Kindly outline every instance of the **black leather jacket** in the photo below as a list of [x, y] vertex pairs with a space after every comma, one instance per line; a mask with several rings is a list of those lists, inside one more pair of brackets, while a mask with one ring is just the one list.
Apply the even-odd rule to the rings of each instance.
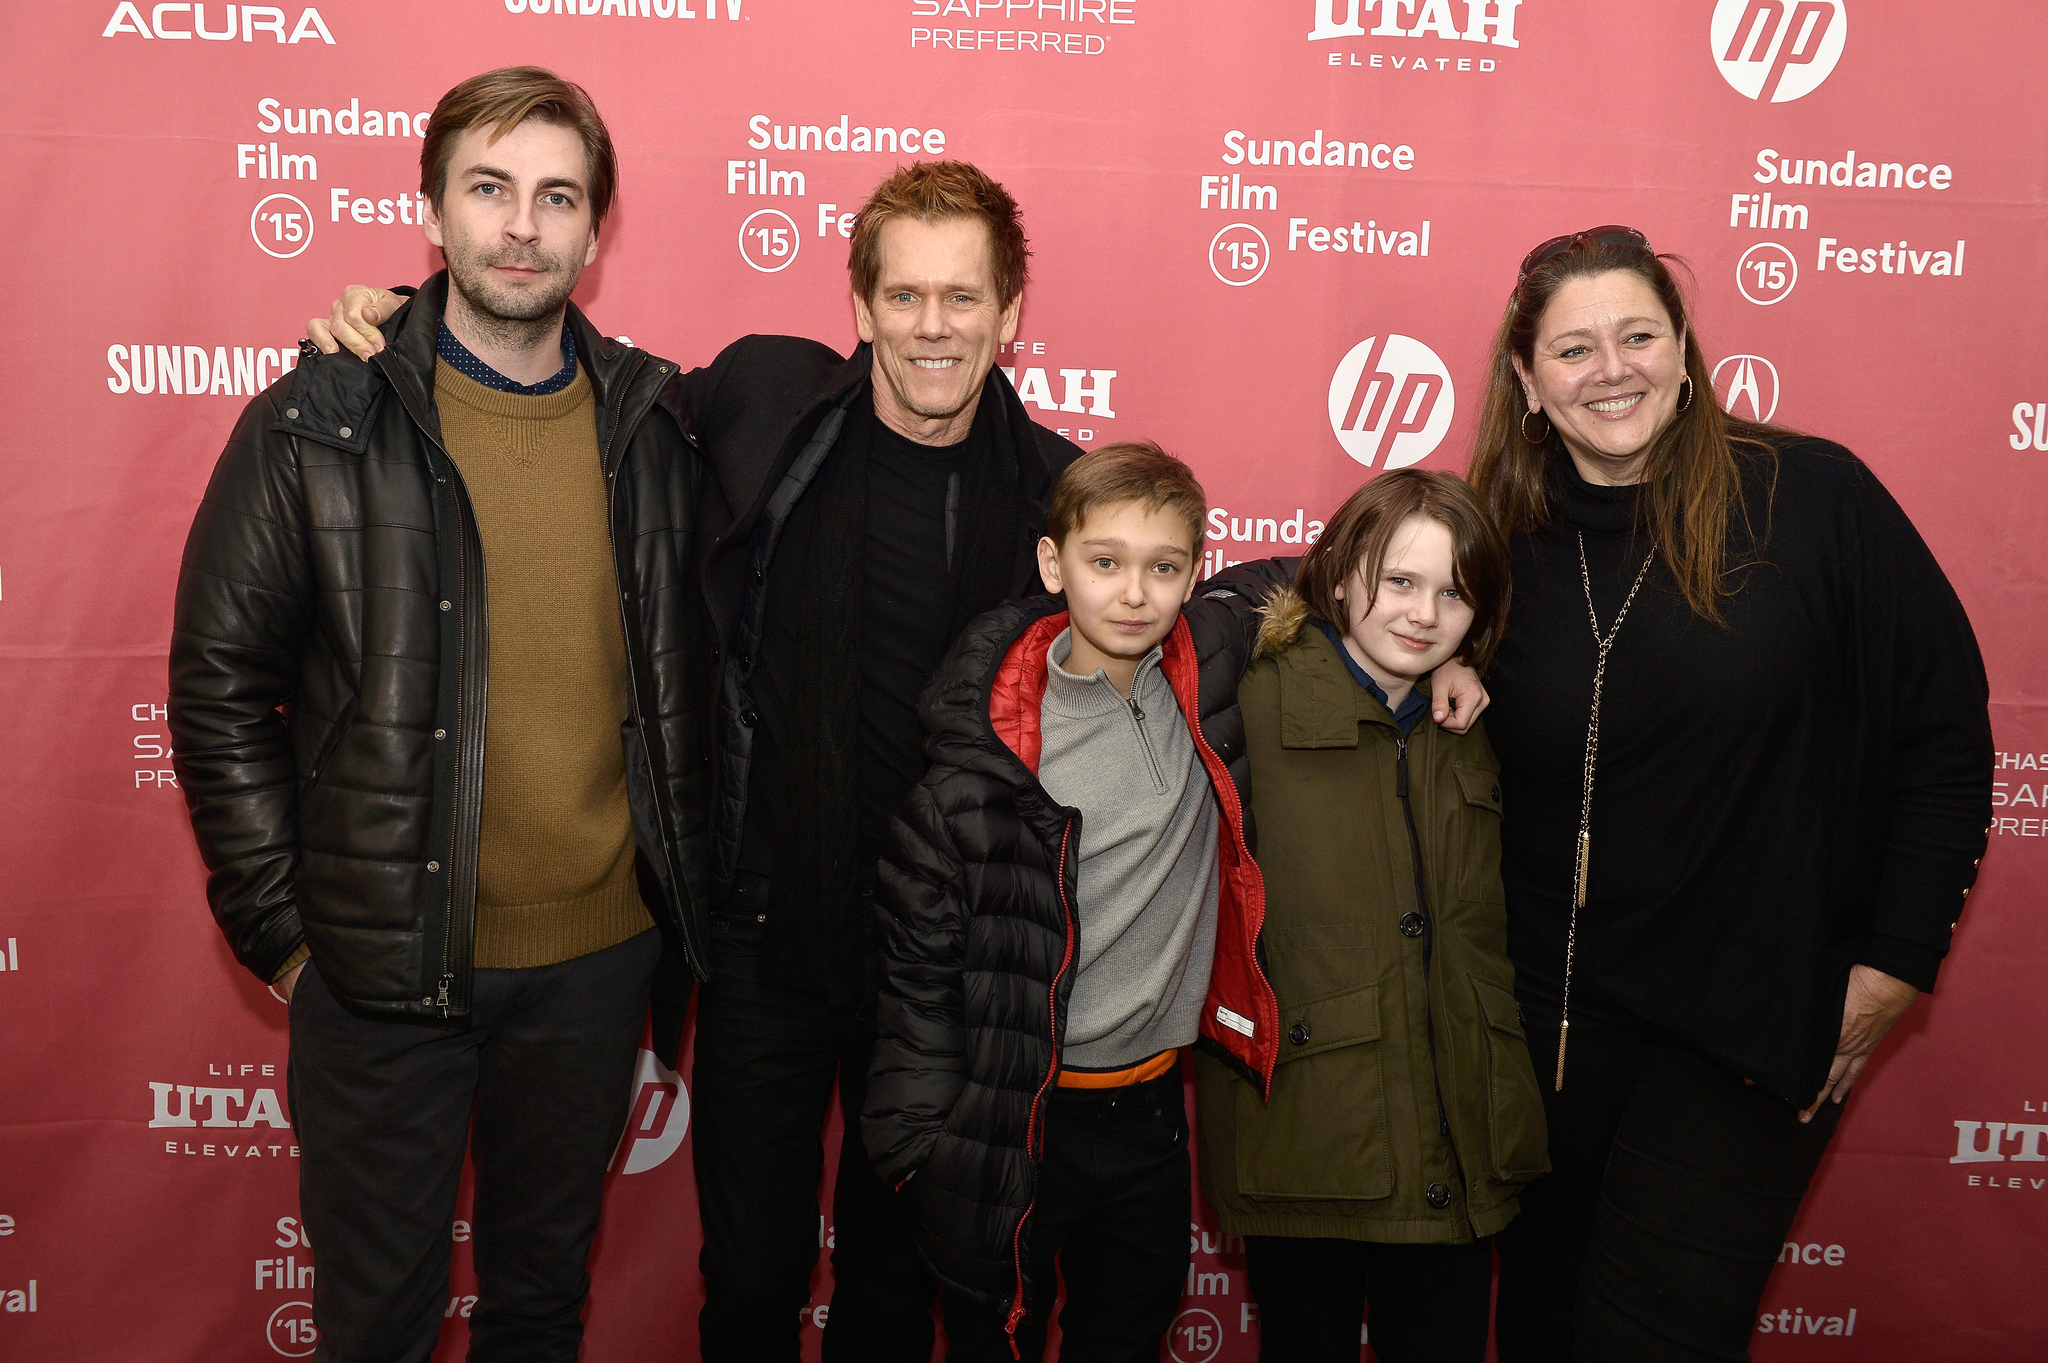
[[[487, 686], [485, 569], [481, 541], [463, 481], [442, 444], [431, 392], [446, 276], [438, 274], [382, 328], [390, 344], [367, 364], [346, 353], [312, 356], [247, 406], [217, 466], [190, 533], [177, 590], [168, 705], [178, 774], [207, 867], [210, 906], [240, 962], [267, 981], [304, 942], [327, 985], [358, 1014], [393, 1020], [461, 1019], [469, 1009]], [[702, 472], [673, 364], [601, 335], [571, 306], [578, 355], [593, 385], [628, 662], [628, 712], [622, 733], [644, 893], [668, 946], [657, 996], [657, 1033], [678, 1034], [689, 972], [702, 957], [708, 763], [703, 734], [707, 705], [691, 541]]]

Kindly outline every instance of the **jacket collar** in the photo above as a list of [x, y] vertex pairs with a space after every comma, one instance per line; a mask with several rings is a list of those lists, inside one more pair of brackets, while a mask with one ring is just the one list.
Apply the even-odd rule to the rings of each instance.
[[[439, 329], [448, 291], [447, 271], [437, 272], [380, 328], [388, 344], [368, 365], [344, 351], [332, 356], [314, 355], [303, 358], [282, 409], [276, 413], [271, 428], [361, 454], [367, 449], [374, 417], [388, 390], [395, 390], [417, 422], [438, 442], [441, 434], [432, 398]], [[676, 366], [662, 361], [648, 367], [646, 353], [599, 334], [578, 307], [568, 306], [568, 324], [575, 339], [579, 362], [591, 380], [598, 412], [600, 448], [610, 449], [612, 430], [625, 418], [629, 429], [646, 405], [662, 396], [677, 377]], [[653, 382], [635, 383], [644, 372]], [[670, 404], [681, 420], [679, 403]]]
[[[928, 754], [933, 761], [972, 766], [977, 760], [1019, 765], [1035, 779], [1042, 752], [1042, 709], [1050, 681], [1048, 651], [1053, 641], [1071, 625], [1062, 597], [1042, 596], [1008, 603], [978, 620], [955, 646], [954, 665], [942, 668], [943, 684], [932, 687], [919, 711], [929, 733]], [[1191, 628], [1184, 614], [1143, 666], [1156, 666], [1175, 694], [1176, 701], [1191, 727], [1199, 724], [1199, 671]]]
[[[1355, 681], [1336, 647], [1320, 628], [1302, 629], [1291, 644], [1272, 656], [1280, 676], [1281, 746], [1300, 749], [1351, 748], [1358, 746], [1360, 720], [1396, 727], [1387, 707]], [[1416, 688], [1424, 695], [1428, 694], [1426, 677]]]
[[[1072, 624], [1048, 645], [1044, 701], [1059, 715], [1076, 718], [1093, 718], [1127, 710], [1134, 699], [1143, 707], [1143, 698], [1156, 696], [1158, 687], [1166, 685], [1163, 669], [1164, 644], [1157, 645], [1140, 661], [1134, 673], [1131, 698], [1126, 698], [1100, 668], [1087, 675], [1068, 670], [1064, 663], [1071, 658]], [[1067, 646], [1062, 652], [1062, 639]]]
[[[450, 286], [446, 269], [433, 274], [401, 309], [381, 327], [389, 343], [385, 353], [391, 355], [421, 392], [431, 394], [438, 351], [438, 337]], [[600, 333], [573, 302], [567, 308], [567, 320], [577, 348], [578, 360], [592, 382], [595, 400], [600, 408], [616, 408], [620, 385], [628, 380], [644, 353]]]
[[[758, 484], [752, 503], [721, 538], [720, 545], [732, 549], [747, 543], [777, 489], [832, 411], [860, 402], [872, 402], [873, 349], [864, 341], [826, 376], [816, 395], [789, 428], [767, 474]], [[984, 385], [981, 402], [995, 403], [1004, 439], [998, 441], [997, 456], [1006, 460], [1005, 476], [1031, 504], [1043, 508], [1058, 477], [1038, 453], [1035, 425], [1000, 367], [992, 366]]]
[[[1035, 424], [1000, 366], [992, 365], [984, 382], [980, 403], [992, 405], [1007, 439], [1008, 454], [1014, 463], [1009, 473], [1021, 493], [1041, 503], [1048, 499], [1055, 481], [1036, 452]], [[873, 379], [873, 345], [863, 341], [826, 381], [824, 391], [813, 410], [819, 415], [839, 403], [853, 387], [868, 391], [870, 401]]]

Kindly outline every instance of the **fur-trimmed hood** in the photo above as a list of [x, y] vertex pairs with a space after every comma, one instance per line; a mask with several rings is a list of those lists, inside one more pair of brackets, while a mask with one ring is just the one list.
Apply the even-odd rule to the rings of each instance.
[[1255, 642], [1254, 660], [1276, 656], [1294, 644], [1312, 617], [1304, 598], [1291, 587], [1283, 586], [1274, 590], [1259, 609], [1261, 621]]

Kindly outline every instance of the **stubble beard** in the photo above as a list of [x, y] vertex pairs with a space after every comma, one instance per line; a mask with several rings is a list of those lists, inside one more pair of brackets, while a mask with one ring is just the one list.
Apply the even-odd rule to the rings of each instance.
[[[580, 260], [565, 261], [537, 250], [501, 246], [485, 249], [465, 243], [444, 249], [453, 294], [457, 295], [470, 321], [492, 344], [515, 350], [530, 349], [553, 339], [559, 332], [564, 308], [581, 273]], [[497, 285], [488, 272], [494, 267], [512, 265], [544, 271], [547, 283], [540, 288], [516, 290]]]

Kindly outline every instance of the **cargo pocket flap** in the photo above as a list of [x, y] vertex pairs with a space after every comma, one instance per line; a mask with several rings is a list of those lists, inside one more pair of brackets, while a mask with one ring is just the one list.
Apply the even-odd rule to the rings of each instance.
[[1278, 1064], [1341, 1047], [1377, 1040], [1382, 1033], [1376, 983], [1310, 1002], [1281, 1009], [1281, 1040]]
[[1483, 979], [1472, 977], [1472, 983], [1482, 1011], [1489, 1026], [1512, 1036], [1526, 1040], [1520, 1006], [1510, 991]]
[[1502, 810], [1499, 773], [1483, 768], [1458, 765], [1452, 768], [1463, 798], [1468, 804], [1500, 814]]

